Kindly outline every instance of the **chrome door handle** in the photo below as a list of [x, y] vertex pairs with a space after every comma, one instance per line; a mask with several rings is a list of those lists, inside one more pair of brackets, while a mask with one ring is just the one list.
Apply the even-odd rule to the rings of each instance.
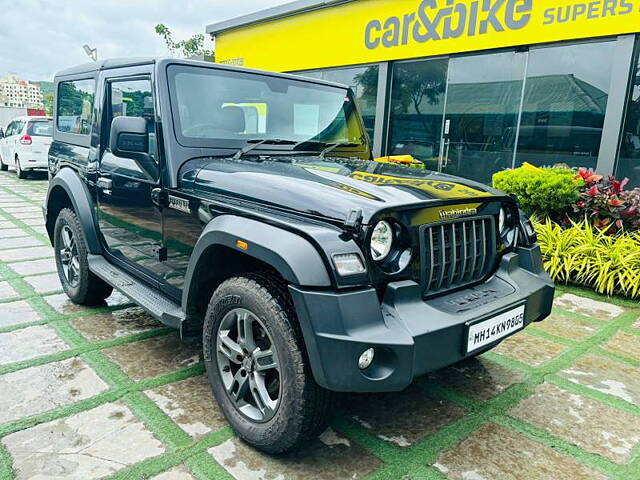
[[106, 190], [111, 190], [112, 188], [112, 183], [113, 183], [111, 179], [104, 177], [99, 177], [97, 180], [97, 187]]

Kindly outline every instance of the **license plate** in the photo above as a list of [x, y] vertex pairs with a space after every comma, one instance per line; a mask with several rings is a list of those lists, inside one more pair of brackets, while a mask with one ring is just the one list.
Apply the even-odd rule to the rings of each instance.
[[470, 326], [468, 330], [467, 349], [468, 354], [522, 329], [524, 326], [524, 319], [525, 305], [499, 315], [493, 318]]

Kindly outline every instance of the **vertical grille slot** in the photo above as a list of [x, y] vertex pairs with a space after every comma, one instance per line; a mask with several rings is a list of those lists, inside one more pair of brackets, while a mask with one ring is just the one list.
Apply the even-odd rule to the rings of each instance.
[[425, 296], [459, 287], [482, 280], [494, 265], [496, 253], [496, 239], [494, 218], [489, 217], [475, 218], [423, 226], [421, 230], [422, 254], [422, 282]]

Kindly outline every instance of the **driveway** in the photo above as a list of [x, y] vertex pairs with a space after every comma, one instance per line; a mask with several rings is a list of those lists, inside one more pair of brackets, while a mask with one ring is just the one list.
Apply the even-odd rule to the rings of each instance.
[[12, 172], [0, 173], [0, 479], [87, 479], [100, 478], [175, 480], [202, 479], [487, 479], [640, 479], [640, 303], [608, 300], [573, 289], [559, 291], [552, 317], [507, 340], [497, 350], [418, 380], [408, 390], [396, 394], [347, 396], [331, 427], [303, 451], [280, 459], [262, 455], [235, 438], [210, 396], [197, 342], [182, 344], [175, 334], [115, 293], [101, 308], [88, 309], [71, 304], [62, 293], [40, 208], [47, 189], [46, 180], [17, 180]]

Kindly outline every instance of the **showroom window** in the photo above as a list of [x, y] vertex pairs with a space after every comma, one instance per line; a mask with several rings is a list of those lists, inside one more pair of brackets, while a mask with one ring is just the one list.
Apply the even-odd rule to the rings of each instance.
[[373, 144], [374, 138], [375, 121], [378, 85], [379, 68], [376, 64], [372, 66], [358, 67], [336, 68], [312, 71], [296, 72], [299, 75], [316, 78], [343, 84], [351, 87], [353, 91], [360, 110], [364, 119], [365, 127]]
[[640, 187], [640, 39], [636, 46], [636, 51], [634, 57], [633, 70], [634, 74], [632, 79], [629, 97], [626, 108], [626, 115], [624, 121], [616, 175], [619, 178], [630, 178], [630, 186], [636, 187]]
[[573, 168], [580, 167], [596, 168], [609, 92], [615, 41], [606, 41], [569, 45], [564, 45], [530, 49], [516, 159], [516, 167], [525, 161], [542, 167], [563, 164]]

